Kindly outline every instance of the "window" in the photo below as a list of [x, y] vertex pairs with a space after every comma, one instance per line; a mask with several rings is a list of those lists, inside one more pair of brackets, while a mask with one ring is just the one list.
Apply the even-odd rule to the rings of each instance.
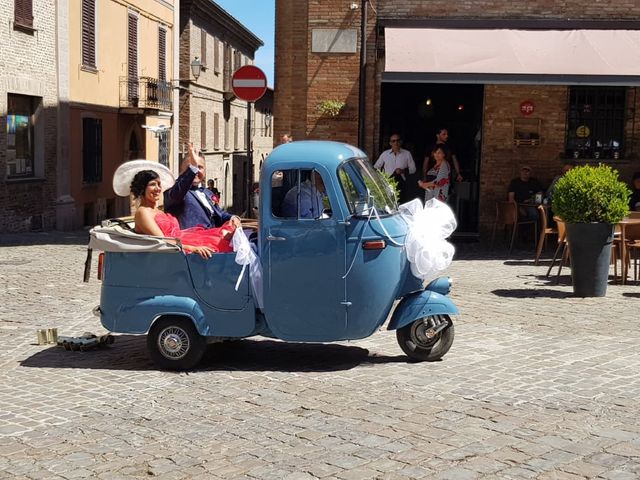
[[207, 33], [205, 29], [201, 27], [200, 31], [201, 35], [201, 62], [203, 66], [207, 66]]
[[138, 51], [137, 47], [138, 19], [137, 15], [133, 12], [129, 12], [128, 17], [128, 39], [127, 60], [128, 92], [129, 100], [132, 106], [137, 106], [137, 101], [139, 97], [138, 88]]
[[397, 211], [397, 204], [394, 193], [391, 187], [379, 171], [375, 170], [366, 158], [356, 158], [347, 162], [340, 167], [338, 175], [350, 214], [367, 216], [372, 213], [370, 207], [374, 206], [380, 215], [390, 214]]
[[165, 166], [169, 167], [169, 131], [165, 130], [158, 133], [159, 151], [159, 163]]
[[238, 117], [234, 117], [234, 141], [233, 145], [234, 150], [238, 150], [239, 146], [238, 137], [239, 133], [238, 128]]
[[248, 123], [247, 119], [244, 119], [243, 130], [244, 134], [243, 139], [244, 140], [243, 145], [245, 150], [248, 150], [248, 141], [250, 136], [250, 132], [248, 132]]
[[96, 68], [96, 47], [95, 42], [96, 20], [96, 15], [95, 0], [82, 0], [82, 66], [94, 69]]
[[272, 214], [277, 217], [295, 219], [322, 219], [331, 217], [331, 211], [329, 202], [322, 177], [318, 171], [308, 169], [302, 170], [292, 170], [276, 171], [272, 176]]
[[228, 119], [225, 118], [224, 133], [224, 149], [228, 151], [230, 147], [229, 143], [230, 140], [229, 123]]
[[201, 112], [201, 147], [202, 149], [206, 149], [207, 142], [206, 129], [206, 112], [202, 111], [204, 112]]
[[227, 92], [231, 90], [231, 56], [232, 55], [231, 48], [229, 44], [225, 43], [224, 46], [224, 60], [223, 58], [224, 63], [223, 82], [223, 91]]
[[218, 38], [214, 38], [214, 73], [219, 74], [220, 70], [220, 42]]
[[163, 82], [166, 81], [166, 29], [161, 26], [158, 31], [158, 79]]
[[214, 113], [214, 149], [218, 150], [220, 148], [219, 135], [219, 113]]
[[574, 158], [617, 159], [623, 156], [624, 125], [626, 98], [626, 87], [587, 87], [577, 86], [569, 88], [569, 99], [566, 142], [567, 156]]
[[35, 173], [35, 144], [34, 140], [36, 111], [41, 104], [42, 98], [22, 95], [8, 94], [7, 117], [7, 148], [6, 152], [7, 160], [7, 178], [20, 178], [33, 177]]
[[14, 22], [17, 27], [25, 27], [29, 29], [33, 29], [33, 13], [32, 0], [15, 0], [14, 5]]
[[95, 118], [83, 118], [83, 140], [82, 147], [83, 169], [83, 182], [88, 183], [102, 182], [102, 120]]

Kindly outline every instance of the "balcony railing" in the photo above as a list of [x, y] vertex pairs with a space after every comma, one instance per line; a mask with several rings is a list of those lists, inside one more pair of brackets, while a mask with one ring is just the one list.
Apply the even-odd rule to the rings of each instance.
[[172, 111], [171, 87], [171, 83], [150, 77], [120, 77], [120, 90], [119, 88], [120, 107], [138, 108], [155, 109], [167, 111]]

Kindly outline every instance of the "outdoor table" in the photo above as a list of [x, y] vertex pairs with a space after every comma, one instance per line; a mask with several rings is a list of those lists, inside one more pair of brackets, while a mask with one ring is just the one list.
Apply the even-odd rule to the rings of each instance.
[[622, 280], [621, 284], [624, 285], [626, 284], [627, 276], [626, 248], [626, 225], [636, 225], [640, 224], [640, 218], [625, 218], [618, 223], [620, 228], [621, 246], [621, 250], [620, 254], [622, 263], [621, 270], [622, 276]]

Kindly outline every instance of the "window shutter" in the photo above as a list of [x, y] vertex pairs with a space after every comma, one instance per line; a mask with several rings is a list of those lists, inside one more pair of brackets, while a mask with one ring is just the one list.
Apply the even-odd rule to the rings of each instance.
[[158, 56], [158, 79], [161, 81], [166, 81], [166, 30], [162, 27], [160, 27], [158, 33], [159, 33], [158, 40], [158, 49], [159, 47]]
[[248, 127], [248, 123], [247, 119], [244, 119], [244, 129], [243, 127], [244, 135], [244, 149], [247, 150], [248, 150], [248, 142], [249, 136]]
[[238, 148], [238, 132], [239, 134], [238, 127], [238, 117], [234, 117], [234, 150], [237, 150]]
[[207, 34], [204, 28], [201, 28], [201, 61], [202, 65], [206, 66], [207, 64]]
[[82, 0], [82, 65], [94, 68], [96, 67], [95, 28], [95, 0]]
[[137, 77], [138, 70], [137, 59], [137, 22], [138, 20], [136, 15], [132, 13], [129, 13], [128, 18], [128, 66], [128, 76], [131, 78]]
[[217, 149], [216, 150], [220, 148], [219, 141], [219, 115], [218, 113], [214, 113], [214, 149]]
[[[224, 60], [223, 87], [223, 91], [227, 92], [231, 90], [231, 54], [232, 54], [230, 45], [226, 43], [224, 45]], [[225, 149], [227, 146], [225, 143]]]
[[230, 137], [229, 133], [229, 129], [230, 127], [228, 119], [225, 119], [224, 132], [224, 149], [228, 151], [230, 147], [229, 142], [229, 137]]
[[14, 20], [17, 25], [33, 28], [33, 13], [32, 0], [15, 0], [14, 5]]
[[219, 73], [220, 69], [220, 52], [219, 54], [220, 47], [220, 43], [218, 38], [214, 38], [214, 71], [215, 73]]
[[206, 112], [201, 112], [201, 149], [205, 149], [207, 144], [206, 131]]
[[129, 100], [132, 102], [132, 106], [137, 106], [136, 100], [139, 99], [137, 72], [138, 74], [137, 55], [137, 16], [132, 13], [128, 13], [128, 36], [127, 65], [128, 87]]

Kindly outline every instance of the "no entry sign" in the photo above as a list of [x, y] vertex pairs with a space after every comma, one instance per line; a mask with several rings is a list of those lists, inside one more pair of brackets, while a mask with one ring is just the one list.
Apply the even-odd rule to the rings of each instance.
[[245, 65], [234, 72], [232, 79], [232, 89], [235, 95], [240, 99], [249, 102], [255, 102], [263, 96], [266, 90], [267, 86], [266, 76], [260, 68], [252, 65]]

